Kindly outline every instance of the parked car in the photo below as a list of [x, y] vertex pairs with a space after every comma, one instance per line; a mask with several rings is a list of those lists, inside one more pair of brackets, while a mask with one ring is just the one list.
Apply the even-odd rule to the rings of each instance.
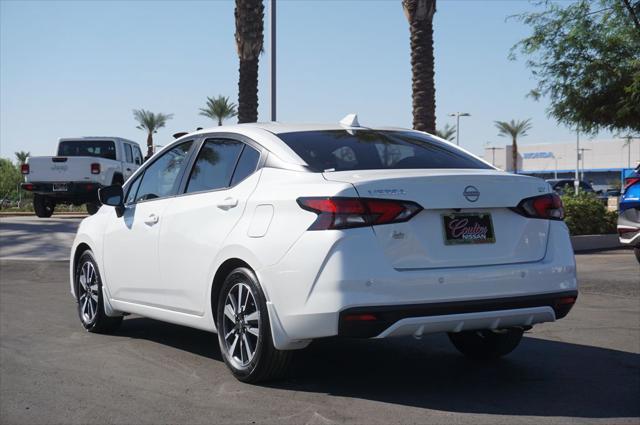
[[[563, 195], [566, 190], [569, 189], [574, 190], [575, 184], [573, 179], [549, 179], [545, 181], [551, 185], [551, 186], [554, 191], [560, 195]], [[579, 183], [579, 190], [590, 193], [596, 193], [590, 183], [581, 180]]]
[[638, 262], [640, 262], [640, 165], [638, 165], [632, 174], [626, 178], [619, 205], [619, 213], [617, 225], [617, 229], [621, 243], [633, 247]]
[[21, 188], [34, 193], [34, 209], [37, 217], [51, 217], [57, 204], [66, 203], [77, 205], [85, 203], [89, 214], [94, 214], [99, 208], [97, 193], [99, 188], [111, 185], [122, 185], [142, 163], [142, 155], [139, 145], [135, 142], [117, 137], [85, 137], [81, 138], [63, 138], [59, 140], [57, 153], [54, 157], [46, 156], [29, 157], [21, 170], [26, 179]]
[[446, 332], [457, 349], [468, 356], [484, 359], [505, 356], [519, 345], [524, 332], [537, 323], [557, 321], [568, 313], [577, 298], [576, 266], [560, 197], [538, 178], [503, 172], [455, 145], [425, 133], [410, 130], [362, 128], [352, 123], [339, 125], [244, 124], [198, 131], [172, 142], [141, 167], [124, 186], [105, 187], [98, 192], [104, 205], [97, 214], [82, 221], [73, 244], [70, 263], [71, 289], [82, 325], [90, 332], [111, 332], [120, 325], [123, 315], [132, 313], [217, 333], [222, 357], [233, 374], [242, 381], [255, 382], [276, 377], [285, 372], [292, 350], [305, 348], [312, 340], [325, 337], [384, 338]]

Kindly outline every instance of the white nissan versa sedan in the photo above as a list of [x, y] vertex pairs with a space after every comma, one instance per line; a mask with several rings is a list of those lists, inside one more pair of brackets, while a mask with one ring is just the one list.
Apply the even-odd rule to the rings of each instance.
[[492, 358], [510, 353], [520, 342], [523, 332], [538, 323], [554, 321], [567, 315], [577, 298], [576, 268], [561, 201], [544, 180], [502, 172], [464, 150], [429, 134], [405, 129], [365, 128], [354, 122], [338, 125], [245, 124], [198, 131], [177, 139], [151, 158], [123, 185], [100, 189], [102, 209], [82, 222], [73, 245], [70, 266], [71, 288], [83, 326], [90, 332], [112, 332], [129, 313], [218, 333], [221, 355], [236, 378], [249, 383], [276, 377], [284, 371], [292, 351], [306, 347], [314, 339], [328, 337], [380, 338], [446, 332], [457, 349], [471, 357]]

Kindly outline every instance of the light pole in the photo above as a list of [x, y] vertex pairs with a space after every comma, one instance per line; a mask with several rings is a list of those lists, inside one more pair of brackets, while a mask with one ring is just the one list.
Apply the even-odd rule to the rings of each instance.
[[558, 180], [558, 159], [562, 159], [562, 157], [556, 157], [554, 154], [553, 157], [555, 161], [555, 166], [554, 179]]
[[271, 121], [276, 121], [276, 0], [271, 0], [269, 9], [270, 25], [270, 83]]
[[579, 148], [579, 159], [583, 160], [582, 161], [582, 170], [581, 172], [582, 176], [581, 177], [583, 181], [584, 179], [584, 168], [585, 170], [584, 161], [584, 153], [585, 151], [589, 151], [592, 149], [584, 148]]
[[456, 118], [456, 143], [459, 147], [459, 127], [460, 117], [470, 116], [470, 114], [469, 113], [461, 112], [454, 112], [456, 113], [451, 113], [447, 115], [450, 116], [455, 116]]
[[576, 131], [576, 166], [574, 183], [575, 195], [577, 196], [579, 192], [579, 173], [580, 159], [579, 130], [579, 126], [577, 126]]
[[495, 151], [497, 150], [501, 150], [505, 148], [495, 147], [488, 147], [485, 149], [491, 150], [492, 152], [492, 165], [495, 166]]

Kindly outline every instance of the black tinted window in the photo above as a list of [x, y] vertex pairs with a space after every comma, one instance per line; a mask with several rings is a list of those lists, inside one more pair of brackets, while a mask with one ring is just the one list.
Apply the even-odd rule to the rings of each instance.
[[80, 156], [103, 157], [101, 158], [116, 160], [116, 151], [114, 142], [109, 140], [77, 140], [75, 141], [61, 141], [58, 148], [58, 156]]
[[232, 186], [243, 180], [250, 175], [256, 170], [258, 163], [260, 155], [258, 151], [247, 145], [245, 145], [239, 160], [236, 167], [231, 183], [231, 187]]
[[212, 139], [206, 141], [198, 155], [197, 159], [192, 170], [186, 190], [187, 193], [223, 188], [228, 187], [239, 156], [243, 146], [241, 142], [230, 140]]
[[279, 137], [316, 171], [334, 170], [397, 169], [471, 168], [491, 169], [489, 165], [446, 144], [417, 133], [400, 131], [342, 130], [329, 130], [325, 131], [298, 132], [278, 134]]
[[166, 152], [146, 168], [142, 177], [142, 181], [135, 197], [135, 201], [165, 197], [175, 194], [178, 183], [177, 179], [192, 143], [192, 140], [179, 145]]

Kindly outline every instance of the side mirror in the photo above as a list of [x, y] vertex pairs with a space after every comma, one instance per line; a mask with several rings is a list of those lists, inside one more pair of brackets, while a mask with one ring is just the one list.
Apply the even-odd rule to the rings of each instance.
[[102, 204], [115, 207], [117, 216], [120, 217], [124, 214], [124, 196], [122, 186], [118, 185], [112, 185], [99, 189], [98, 194], [99, 199]]

